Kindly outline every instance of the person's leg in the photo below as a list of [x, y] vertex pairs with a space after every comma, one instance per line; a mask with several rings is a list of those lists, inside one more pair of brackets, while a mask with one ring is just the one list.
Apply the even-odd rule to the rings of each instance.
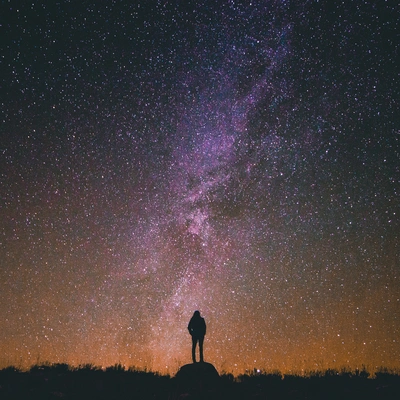
[[199, 344], [200, 358], [200, 362], [203, 362], [204, 361], [203, 354], [203, 347], [204, 337], [200, 337], [202, 338], [199, 338]]
[[193, 335], [192, 338], [192, 360], [194, 364], [196, 361], [196, 353], [195, 355], [196, 350], [197, 338], [196, 339]]

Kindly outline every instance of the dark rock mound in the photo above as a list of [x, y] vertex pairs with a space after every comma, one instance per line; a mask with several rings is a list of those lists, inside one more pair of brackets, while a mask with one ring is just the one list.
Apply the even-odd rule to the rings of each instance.
[[187, 364], [181, 367], [175, 376], [177, 394], [185, 394], [189, 395], [210, 393], [210, 394], [216, 391], [220, 382], [220, 377], [214, 366], [210, 363], [202, 362], [197, 362], [199, 363]]
[[176, 375], [177, 380], [196, 380], [211, 381], [215, 382], [219, 380], [219, 375], [215, 367], [211, 363], [203, 362], [196, 362], [198, 363], [187, 364], [181, 367]]

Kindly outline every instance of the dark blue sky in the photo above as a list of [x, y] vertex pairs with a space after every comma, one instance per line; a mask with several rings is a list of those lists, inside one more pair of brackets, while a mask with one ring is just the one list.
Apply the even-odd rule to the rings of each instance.
[[390, 2], [257, 1], [253, 2], [186, 2], [60, 1], [48, 5], [33, 1], [3, 4], [1, 52], [1, 222], [0, 317], [5, 323], [0, 335], [3, 357], [0, 364], [29, 364], [39, 359], [54, 362], [109, 364], [119, 362], [170, 371], [190, 359], [186, 325], [195, 308], [201, 310], [209, 324], [204, 356], [219, 368], [239, 372], [248, 367], [288, 369], [399, 365], [399, 143], [398, 8]]

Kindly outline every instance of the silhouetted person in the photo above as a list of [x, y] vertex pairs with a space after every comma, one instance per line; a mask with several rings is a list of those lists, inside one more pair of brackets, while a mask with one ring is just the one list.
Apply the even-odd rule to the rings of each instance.
[[204, 318], [202, 318], [199, 311], [195, 311], [189, 323], [188, 328], [189, 332], [192, 337], [192, 359], [194, 364], [196, 361], [196, 346], [199, 342], [200, 362], [204, 362], [203, 355], [203, 347], [204, 337], [206, 333], [206, 324]]

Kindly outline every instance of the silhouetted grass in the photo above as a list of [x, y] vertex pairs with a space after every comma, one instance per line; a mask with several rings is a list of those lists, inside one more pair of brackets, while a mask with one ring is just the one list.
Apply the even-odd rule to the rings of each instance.
[[400, 399], [400, 372], [381, 368], [372, 377], [365, 369], [353, 371], [344, 369], [340, 370], [312, 371], [305, 376], [295, 375], [283, 375], [278, 371], [267, 372], [255, 370], [236, 377], [227, 373], [222, 374], [218, 387], [210, 391], [199, 393], [176, 393], [175, 378], [150, 371], [137, 369], [133, 367], [127, 369], [119, 363], [103, 369], [92, 364], [85, 364], [78, 367], [71, 367], [66, 364], [52, 364], [47, 363], [33, 366], [26, 372], [12, 366], [0, 370], [0, 400], [37, 399], [50, 400], [61, 399], [91, 399], [104, 400], [109, 399], [152, 400], [199, 399], [222, 399], [235, 400], [268, 399], [338, 399], [342, 400], [359, 398], [368, 400], [383, 399]]

